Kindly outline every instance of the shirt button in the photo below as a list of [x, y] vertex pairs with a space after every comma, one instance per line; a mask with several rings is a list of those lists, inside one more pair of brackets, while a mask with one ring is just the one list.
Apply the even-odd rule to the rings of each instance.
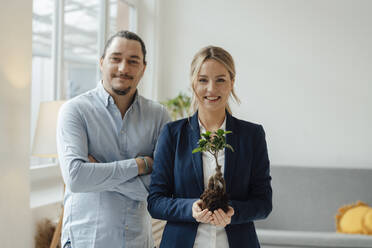
[[125, 229], [128, 230], [128, 226], [126, 226]]

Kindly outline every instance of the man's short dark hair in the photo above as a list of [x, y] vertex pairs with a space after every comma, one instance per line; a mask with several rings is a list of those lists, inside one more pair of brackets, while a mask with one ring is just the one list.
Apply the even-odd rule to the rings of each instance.
[[107, 41], [105, 45], [103, 53], [101, 57], [102, 58], [104, 58], [106, 54], [106, 52], [108, 48], [116, 37], [123, 38], [130, 40], [134, 40], [138, 41], [141, 45], [141, 49], [143, 54], [143, 62], [146, 66], [146, 48], [144, 43], [140, 37], [136, 34], [132, 32], [126, 30], [123, 30], [119, 31], [110, 37]]

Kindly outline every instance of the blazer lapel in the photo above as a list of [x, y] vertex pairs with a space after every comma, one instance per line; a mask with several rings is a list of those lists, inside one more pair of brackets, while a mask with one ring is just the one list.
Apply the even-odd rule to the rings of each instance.
[[[196, 112], [191, 118], [190, 122], [189, 131], [189, 144], [191, 147], [191, 151], [196, 148], [197, 148], [199, 139], [200, 139], [200, 131], [198, 119], [198, 112]], [[201, 152], [196, 152], [198, 153], [190, 154], [192, 157], [193, 167], [194, 171], [197, 178], [198, 185], [201, 193], [204, 191], [204, 184], [203, 171], [202, 160], [202, 156]]]
[[226, 191], [229, 195], [229, 193], [231, 189], [231, 183], [233, 179], [233, 175], [235, 170], [236, 164], [236, 152], [237, 154], [239, 148], [238, 145], [238, 137], [239, 135], [235, 126], [235, 122], [232, 116], [227, 112], [226, 113], [226, 131], [232, 131], [232, 133], [226, 135], [226, 143], [231, 145], [233, 147], [234, 151], [234, 152], [227, 148], [225, 148], [225, 160], [224, 173], [224, 177], [226, 185]]

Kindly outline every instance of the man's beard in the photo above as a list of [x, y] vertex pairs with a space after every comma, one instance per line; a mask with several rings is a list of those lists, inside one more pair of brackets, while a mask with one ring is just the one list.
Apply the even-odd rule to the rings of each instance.
[[[121, 89], [115, 89], [113, 86], [111, 87], [113, 92], [118, 95], [123, 96], [129, 93], [131, 89], [131, 86], [130, 86], [123, 90]], [[117, 75], [113, 74], [112, 77], [115, 78], [119, 78], [124, 77], [125, 80], [133, 80], [134, 78], [133, 76], [126, 74], [121, 74]]]
[[128, 94], [130, 92], [131, 88], [130, 85], [129, 87], [123, 90], [116, 89], [113, 87], [112, 86], [112, 90], [115, 94], [123, 96], [124, 95]]

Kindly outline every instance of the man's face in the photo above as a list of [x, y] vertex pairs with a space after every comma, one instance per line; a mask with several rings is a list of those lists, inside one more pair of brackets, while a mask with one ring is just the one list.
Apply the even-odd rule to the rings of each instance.
[[138, 84], [143, 75], [146, 66], [143, 61], [143, 55], [140, 42], [133, 40], [129, 40], [125, 38], [116, 37], [107, 49], [105, 57], [100, 59], [100, 68], [102, 75], [104, 88], [110, 93], [117, 95], [128, 95], [132, 96], [135, 92]]

